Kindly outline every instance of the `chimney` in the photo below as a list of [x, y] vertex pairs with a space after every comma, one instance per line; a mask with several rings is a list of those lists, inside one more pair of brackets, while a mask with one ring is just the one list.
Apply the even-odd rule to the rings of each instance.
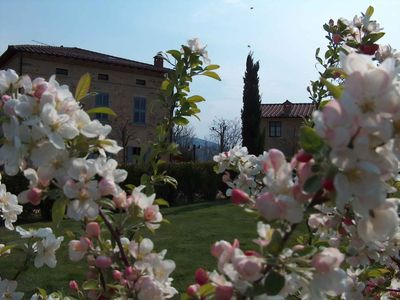
[[283, 104], [283, 112], [285, 115], [289, 115], [291, 110], [292, 104], [289, 100], [286, 100]]
[[158, 55], [154, 56], [154, 66], [159, 68], [163, 68], [163, 58], [160, 54], [156, 54]]

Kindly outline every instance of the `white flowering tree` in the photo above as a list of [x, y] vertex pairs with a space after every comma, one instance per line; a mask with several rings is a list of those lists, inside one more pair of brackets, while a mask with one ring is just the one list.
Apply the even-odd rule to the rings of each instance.
[[[175, 269], [175, 262], [165, 258], [167, 251], [153, 252], [153, 241], [141, 237], [140, 230], [147, 229], [153, 231], [160, 227], [163, 218], [158, 206], [168, 204], [164, 199], [156, 199], [153, 185], [160, 182], [176, 184], [173, 178], [157, 172], [160, 158], [175, 151], [176, 146], [168, 143], [167, 133], [175, 125], [185, 123], [187, 117], [196, 116], [200, 111], [196, 105], [203, 97], [189, 95], [189, 84], [195, 76], [202, 75], [219, 79], [218, 75], [212, 71], [219, 66], [205, 64], [208, 60], [206, 52], [197, 39], [189, 41], [189, 46], [182, 46], [182, 50], [173, 50], [161, 55], [174, 69], [163, 82], [160, 98], [167, 103], [176, 101], [171, 117], [157, 127], [157, 140], [152, 146], [151, 173], [142, 175], [143, 185], [136, 187], [132, 185], [120, 186], [126, 179], [127, 171], [118, 168], [118, 163], [107, 154], [116, 154], [122, 149], [115, 140], [108, 138], [111, 127], [89, 117], [91, 113], [113, 113], [109, 108], [96, 108], [85, 112], [79, 102], [89, 93], [90, 75], [83, 75], [73, 96], [67, 86], [58, 84], [53, 75], [48, 82], [42, 78], [31, 79], [26, 75], [19, 77], [14, 70], [0, 70], [0, 89], [3, 139], [0, 151], [0, 163], [7, 175], [12, 176], [22, 172], [29, 182], [28, 188], [17, 196], [7, 192], [5, 184], [0, 184], [0, 215], [7, 229], [18, 231], [23, 242], [0, 246], [0, 260], [19, 247], [27, 254], [24, 269], [31, 260], [37, 269], [45, 265], [51, 268], [57, 267], [56, 253], [62, 242], [68, 242], [69, 256], [72, 263], [86, 259], [88, 263], [87, 279], [84, 283], [70, 282], [71, 295], [67, 296], [57, 292], [49, 294], [42, 289], [30, 299], [169, 299], [178, 292], [172, 286], [171, 272]], [[56, 237], [51, 228], [31, 229], [13, 226], [23, 209], [21, 204], [28, 203], [38, 205], [53, 198], [52, 216], [54, 223], [58, 223], [65, 217], [82, 223], [83, 233], [69, 241], [64, 241], [64, 236]], [[22, 269], [11, 280], [0, 278], [0, 299], [22, 299], [23, 294], [15, 291], [17, 287], [17, 279]]]
[[[309, 91], [318, 109], [314, 112], [311, 120], [301, 129], [300, 142], [301, 150], [288, 162], [281, 150], [271, 149], [259, 156], [249, 155], [246, 148], [236, 147], [215, 157], [217, 173], [227, 173], [222, 177], [229, 187], [227, 194], [233, 202], [258, 218], [257, 229], [253, 249], [241, 249], [239, 240], [215, 242], [210, 252], [218, 261], [216, 270], [210, 272], [200, 268], [195, 273], [196, 282], [188, 287], [183, 299], [400, 299], [400, 233], [398, 209], [400, 199], [391, 197], [396, 190], [391, 186], [398, 174], [399, 166], [400, 83], [399, 54], [389, 46], [381, 46], [376, 43], [384, 34], [376, 21], [370, 20], [374, 10], [370, 6], [365, 14], [350, 21], [339, 19], [336, 24], [333, 20], [323, 26], [328, 33], [329, 46], [324, 61], [316, 55], [323, 68], [320, 80], [313, 82]], [[231, 173], [238, 174], [235, 178], [231, 178]]]

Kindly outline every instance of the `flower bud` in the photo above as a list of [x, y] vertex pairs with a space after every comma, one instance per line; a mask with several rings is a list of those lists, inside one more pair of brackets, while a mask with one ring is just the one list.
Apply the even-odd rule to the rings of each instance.
[[97, 256], [95, 262], [96, 267], [100, 268], [102, 269], [107, 268], [111, 266], [112, 262], [111, 258], [107, 256]]
[[123, 276], [122, 272], [121, 272], [118, 270], [113, 270], [112, 275], [114, 280], [118, 281], [121, 280], [122, 276]]
[[313, 157], [311, 154], [307, 153], [302, 149], [296, 154], [296, 160], [300, 162], [306, 163], [310, 161]]
[[89, 281], [89, 279], [97, 279], [98, 277], [97, 271], [96, 273], [94, 270], [90, 270], [86, 273], [86, 277]]
[[233, 287], [231, 286], [224, 285], [220, 285], [216, 287], [215, 295], [215, 299], [218, 300], [228, 300], [232, 299], [233, 295]]
[[27, 196], [28, 201], [33, 205], [39, 205], [42, 197], [42, 190], [38, 188], [33, 188], [28, 191]]
[[125, 268], [124, 273], [125, 278], [131, 281], [137, 280], [138, 276], [137, 272], [133, 267], [129, 266]]
[[121, 192], [113, 197], [113, 200], [117, 208], [127, 208], [127, 198], [126, 193], [125, 191], [121, 191]]
[[191, 297], [195, 297], [200, 288], [201, 287], [197, 284], [193, 284], [189, 286], [188, 286], [186, 290], [186, 293]]
[[208, 283], [209, 279], [207, 271], [202, 268], [198, 268], [195, 272], [195, 280], [199, 285], [203, 285], [207, 283]]
[[48, 83], [46, 82], [44, 82], [36, 86], [35, 92], [34, 93], [34, 97], [39, 98], [41, 98], [42, 94], [48, 89]]
[[235, 188], [232, 190], [231, 199], [234, 204], [241, 204], [245, 203], [249, 201], [249, 197], [248, 194], [239, 189]]
[[377, 50], [379, 49], [379, 45], [377, 44], [374, 44], [370, 45], [360, 45], [360, 51], [364, 54], [370, 55], [374, 55]]
[[77, 291], [79, 290], [79, 288], [78, 284], [75, 280], [71, 280], [69, 283], [70, 290], [71, 289]]
[[334, 44], [339, 44], [342, 40], [341, 36], [339, 34], [335, 33], [334, 35], [333, 33], [332, 40]]
[[109, 179], [104, 178], [100, 180], [99, 185], [99, 190], [101, 195], [104, 196], [111, 195], [115, 193], [116, 191], [116, 186], [114, 181]]
[[98, 223], [96, 222], [89, 222], [86, 226], [86, 234], [90, 237], [94, 238], [98, 238], [100, 234], [100, 227]]
[[325, 179], [323, 183], [323, 188], [327, 191], [331, 192], [335, 190], [334, 184], [332, 179]]
[[224, 251], [232, 248], [232, 245], [228, 242], [222, 240], [214, 243], [211, 248], [211, 253], [213, 257], [219, 258], [219, 257]]

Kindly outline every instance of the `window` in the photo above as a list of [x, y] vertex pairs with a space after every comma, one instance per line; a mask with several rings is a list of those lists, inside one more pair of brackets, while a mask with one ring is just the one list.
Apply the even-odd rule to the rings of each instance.
[[138, 155], [139, 156], [141, 152], [141, 148], [139, 147], [132, 147], [132, 155]]
[[[109, 94], [107, 93], [100, 93], [96, 95], [95, 102], [95, 107], [109, 107]], [[104, 123], [108, 122], [108, 115], [106, 114], [100, 113], [96, 113], [95, 118], [101, 122]]]
[[130, 163], [137, 163], [138, 157], [139, 155], [140, 157], [141, 149], [140, 147], [128, 147], [127, 156], [127, 162]]
[[145, 124], [146, 120], [146, 98], [144, 97], [134, 97], [134, 104], [133, 119], [134, 123], [139, 124]]
[[56, 72], [54, 72], [58, 75], [66, 75], [67, 77], [68, 73], [68, 70], [66, 69], [60, 68], [56, 68]]
[[108, 74], [100, 74], [99, 72], [98, 76], [98, 80], [108, 80], [109, 78]]
[[146, 84], [146, 80], [140, 79], [136, 79], [136, 83], [137, 85], [141, 85], [145, 86]]
[[269, 136], [272, 137], [281, 137], [282, 127], [281, 122], [279, 121], [269, 121]]

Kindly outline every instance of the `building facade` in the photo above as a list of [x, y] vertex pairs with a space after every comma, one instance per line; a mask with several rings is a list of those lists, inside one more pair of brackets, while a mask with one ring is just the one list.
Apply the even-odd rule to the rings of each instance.
[[0, 69], [12, 68], [21, 75], [28, 74], [31, 78], [42, 77], [47, 79], [55, 73], [58, 83], [69, 85], [71, 92], [74, 92], [80, 77], [87, 72], [91, 74], [92, 81], [90, 91], [97, 92], [95, 96], [83, 100], [82, 104], [86, 110], [95, 107], [108, 106], [117, 114], [116, 118], [103, 114], [97, 114], [93, 116], [102, 122], [110, 124], [113, 128], [112, 137], [117, 140], [120, 145], [127, 145], [120, 158], [121, 162], [132, 162], [135, 155], [139, 155], [146, 145], [155, 138], [155, 128], [165, 115], [166, 111], [162, 107], [158, 99], [161, 83], [168, 69], [164, 68], [162, 57], [154, 56], [154, 64], [147, 64], [74, 47], [62, 47], [30, 45], [15, 45], [9, 47], [0, 57]]
[[265, 148], [268, 149], [275, 148], [280, 150], [288, 157], [293, 156], [299, 148], [299, 134], [300, 128], [303, 124], [304, 120], [310, 117], [315, 108], [315, 105], [311, 103], [292, 103], [287, 100], [283, 103], [279, 104], [261, 104], [262, 115], [260, 125], [262, 131], [265, 127]]

